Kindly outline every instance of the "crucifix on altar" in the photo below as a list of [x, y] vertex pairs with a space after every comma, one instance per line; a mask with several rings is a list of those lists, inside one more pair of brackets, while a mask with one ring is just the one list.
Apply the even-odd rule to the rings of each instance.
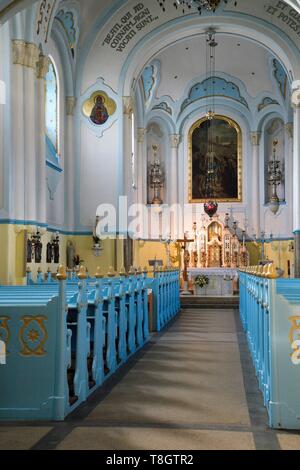
[[188, 249], [188, 244], [194, 242], [194, 239], [189, 239], [185, 233], [183, 239], [178, 239], [176, 242], [180, 244], [180, 248], [184, 251], [184, 268], [183, 272], [184, 290], [183, 294], [189, 295], [191, 293], [188, 289], [188, 270], [190, 259], [190, 255]]

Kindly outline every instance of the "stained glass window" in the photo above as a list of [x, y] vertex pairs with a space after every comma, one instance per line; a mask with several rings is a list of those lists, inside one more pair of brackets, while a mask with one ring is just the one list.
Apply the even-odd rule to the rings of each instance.
[[46, 124], [46, 135], [47, 145], [52, 144], [54, 150], [57, 154], [58, 150], [58, 88], [57, 77], [54, 65], [51, 60], [49, 66], [49, 70], [46, 76], [46, 108], [45, 112], [46, 114], [45, 118]]

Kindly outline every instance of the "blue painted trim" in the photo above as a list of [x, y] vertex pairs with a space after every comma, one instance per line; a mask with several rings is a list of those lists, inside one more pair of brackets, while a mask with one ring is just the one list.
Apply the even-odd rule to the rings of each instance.
[[300, 235], [300, 230], [296, 230], [292, 232], [295, 234], [293, 235]]
[[64, 172], [63, 171], [63, 169], [57, 165], [55, 165], [55, 164], [51, 162], [47, 159], [46, 162], [46, 166], [47, 166], [52, 169], [60, 173]]
[[12, 219], [0, 219], [0, 225], [27, 225], [25, 226], [35, 225], [39, 227], [48, 227], [48, 225], [44, 223], [39, 223], [36, 221], [28, 221]]
[[[293, 241], [293, 237], [276, 237], [278, 238], [273, 237], [275, 238], [270, 239], [272, 238], [265, 239], [265, 243], [270, 243], [276, 241], [274, 242], [281, 241]], [[248, 240], [245, 241], [249, 242], [258, 243], [262, 243], [262, 239], [257, 239], [255, 240], [252, 239]]]
[[74, 236], [93, 236], [93, 232], [91, 231], [86, 231], [80, 232], [70, 231], [62, 229], [57, 229], [52, 227], [48, 227], [47, 230], [49, 232], [54, 233], [58, 232], [63, 235]]

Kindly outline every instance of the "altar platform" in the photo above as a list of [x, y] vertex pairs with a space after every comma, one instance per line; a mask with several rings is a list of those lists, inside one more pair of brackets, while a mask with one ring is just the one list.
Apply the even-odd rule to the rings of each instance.
[[186, 295], [181, 297], [181, 309], [206, 309], [210, 310], [237, 309], [239, 308], [239, 295], [229, 296], [212, 296], [214, 297], [206, 296]]
[[[190, 282], [194, 287], [194, 293], [196, 296], [221, 297], [232, 297], [238, 290], [238, 272], [236, 269], [228, 268], [188, 268], [188, 277]], [[204, 275], [208, 277], [209, 281], [208, 285], [202, 288], [195, 285], [195, 278], [200, 275]]]

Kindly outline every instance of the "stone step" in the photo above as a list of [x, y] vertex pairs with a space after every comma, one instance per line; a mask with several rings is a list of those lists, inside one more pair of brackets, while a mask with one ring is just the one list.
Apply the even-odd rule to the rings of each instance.
[[181, 307], [184, 309], [196, 308], [200, 309], [209, 308], [214, 308], [218, 309], [223, 308], [227, 309], [238, 308], [239, 306], [239, 296], [228, 297], [224, 297], [218, 296], [220, 297], [196, 296], [181, 296]]

